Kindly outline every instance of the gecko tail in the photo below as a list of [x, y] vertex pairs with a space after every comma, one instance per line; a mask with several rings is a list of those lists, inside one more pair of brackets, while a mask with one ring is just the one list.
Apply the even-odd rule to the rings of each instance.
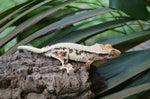
[[37, 48], [30, 46], [18, 46], [17, 50], [18, 49], [26, 50], [36, 53], [43, 53], [44, 51], [38, 48]]

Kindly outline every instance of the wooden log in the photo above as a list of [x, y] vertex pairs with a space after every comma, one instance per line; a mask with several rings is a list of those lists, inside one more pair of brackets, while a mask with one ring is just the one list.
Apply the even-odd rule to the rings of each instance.
[[[85, 67], [85, 63], [73, 62], [70, 63], [74, 65], [75, 71], [71, 71], [68, 75], [65, 69], [61, 70], [57, 69], [61, 66], [61, 63], [56, 59], [46, 57], [40, 54], [36, 54], [28, 52], [29, 53], [23, 53], [15, 54], [8, 56], [4, 56], [0, 57], [0, 99], [61, 99], [63, 98], [68, 99], [72, 98], [79, 99], [88, 99], [92, 98], [93, 94], [91, 88], [93, 88], [94, 91], [101, 82], [100, 86], [105, 84], [106, 83], [102, 80], [97, 80], [97, 77], [93, 76], [96, 74], [92, 71], [95, 69], [89, 71], [92, 72], [90, 76], [93, 78], [89, 78], [89, 72], [86, 71]], [[92, 85], [92, 87], [91, 86], [91, 81], [93, 81], [95, 85]], [[98, 76], [97, 73], [96, 76]]]

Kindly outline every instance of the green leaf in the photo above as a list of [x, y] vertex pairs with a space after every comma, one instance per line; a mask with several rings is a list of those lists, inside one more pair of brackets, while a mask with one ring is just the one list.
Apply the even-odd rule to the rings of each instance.
[[122, 36], [112, 39], [110, 39], [106, 41], [100, 42], [101, 44], [105, 44], [110, 43], [111, 44], [116, 48], [122, 51], [123, 52], [141, 43], [145, 41], [150, 39], [150, 30], [146, 30], [148, 31], [144, 31], [130, 34]]
[[43, 45], [39, 47], [41, 47], [52, 44], [60, 42], [76, 42], [80, 40], [88, 37], [92, 35], [92, 36], [104, 31], [105, 30], [107, 30], [115, 26], [116, 25], [129, 21], [133, 20], [131, 19], [118, 19], [120, 20], [116, 20], [103, 23], [93, 26], [79, 30], [75, 30], [78, 29], [80, 26], [85, 25], [90, 22], [86, 22], [77, 26], [74, 27], [66, 31], [62, 32], [58, 34], [54, 37], [48, 40], [45, 40], [47, 41], [43, 43], [45, 44], [41, 44]]
[[[0, 40], [0, 48], [4, 46], [5, 44], [11, 40], [24, 31], [28, 28], [40, 21], [40, 20], [44, 18], [50, 14], [51, 14], [64, 7], [78, 0], [70, 0], [68, 1], [67, 1], [54, 7], [51, 9], [45, 10], [47, 11], [42, 12], [37, 15], [36, 15], [33, 17], [32, 17], [18, 26], [11, 32], [3, 38], [1, 39]], [[37, 33], [34, 38], [32, 39], [35, 39], [37, 35]]]
[[145, 83], [150, 82], [150, 70], [147, 70], [147, 71], [141, 74], [137, 75], [138, 76], [133, 79], [135, 80], [131, 80], [133, 81], [128, 85], [124, 88], [126, 88], [135, 87], [133, 86], [141, 85]]
[[83, 39], [86, 39], [92, 36], [99, 34], [101, 32], [105, 31], [114, 27], [119, 24], [124, 23], [130, 21], [132, 21], [132, 19], [120, 19], [116, 20], [110, 21], [103, 23], [93, 26], [83, 29], [75, 31], [67, 35], [62, 37], [61, 39], [57, 40], [57, 42], [76, 42]]
[[147, 9], [146, 7], [145, 0], [110, 0], [110, 5], [108, 5], [112, 8], [118, 9], [121, 10], [128, 15], [134, 18], [144, 20], [150, 19], [150, 14]]
[[[132, 78], [141, 73], [149, 69], [150, 69], [150, 50], [145, 50], [147, 51], [130, 52], [129, 52], [125, 54], [123, 54], [119, 57], [111, 60], [100, 66], [98, 70], [99, 70], [99, 72], [103, 74], [107, 81], [107, 88], [103, 90], [104, 91], [98, 93], [98, 94], [102, 93], [107, 92], [112, 89], [115, 88], [121, 84]], [[119, 88], [118, 89], [119, 91]]]
[[[32, 2], [30, 2], [20, 8], [15, 11], [11, 13], [1, 20], [0, 21], [0, 25], [11, 17], [22, 10], [24, 8], [34, 2], [33, 0]], [[2, 32], [1, 28], [0, 30], [0, 34]]]
[[1, 28], [0, 29], [0, 33], [4, 31], [4, 30], [15, 22], [22, 17], [28, 13], [32, 11], [45, 4], [51, 1], [52, 0], [47, 0], [45, 1], [40, 3], [36, 5], [24, 12], [14, 19], [9, 22]]
[[[49, 34], [61, 29], [67, 26], [77, 22], [83, 20], [96, 16], [100, 14], [103, 14], [108, 12], [113, 11], [113, 9], [107, 8], [100, 8], [102, 9], [98, 9], [92, 10], [82, 13], [69, 17], [66, 18], [56, 22], [52, 24], [45, 27], [31, 35], [23, 40], [12, 48], [6, 53], [3, 55], [8, 55], [14, 53], [16, 50], [17, 46], [26, 44], [27, 43], [41, 36], [45, 35], [49, 33]], [[1, 39], [0, 42], [0, 46], [3, 46], [4, 44], [5, 43], [1, 43], [1, 41], [3, 42]]]
[[48, 45], [57, 43], [59, 39], [62, 39], [63, 37], [76, 30], [80, 27], [90, 22], [87, 22], [83, 23], [79, 25], [72, 27], [64, 31], [64, 29], [62, 33], [60, 30], [60, 32], [56, 34], [57, 33], [53, 33], [56, 35], [54, 37], [50, 38], [44, 42], [39, 45], [38, 47], [43, 47]]
[[140, 85], [132, 88], [126, 89], [124, 90], [111, 95], [109, 95], [105, 97], [101, 98], [104, 99], [119, 99], [117, 98], [122, 99], [132, 95], [139, 93], [143, 91], [148, 90], [150, 89], [150, 83], [145, 83], [147, 84]]
[[0, 19], [2, 19], [7, 16], [11, 14], [11, 13], [16, 11], [18, 9], [22, 7], [32, 1], [28, 1], [24, 3], [23, 3], [11, 8], [12, 9], [4, 10], [4, 11], [0, 13]]
[[[84, 10], [76, 10], [74, 11], [73, 9], [69, 9], [67, 8], [68, 6], [64, 8], [59, 10], [52, 14], [48, 16], [28, 29], [28, 30], [24, 32], [18, 36], [17, 35], [17, 40], [18, 42], [22, 40], [31, 34], [48, 25], [53, 23], [54, 22], [62, 19], [69, 16], [74, 15], [77, 13], [81, 13], [81, 11], [87, 11], [87, 8], [86, 10], [82, 9]], [[38, 47], [39, 47], [39, 46], [39, 44], [43, 44], [41, 43], [45, 44], [41, 46], [40, 47], [49, 45], [50, 42], [53, 41], [57, 41], [58, 34], [62, 34], [65, 31], [73, 27], [73, 25], [71, 25], [67, 27], [54, 33], [53, 34], [42, 37], [39, 38], [29, 43], [33, 46]], [[41, 11], [41, 9], [38, 9], [38, 11], [34, 11], [34, 13], [28, 14], [29, 15], [24, 17], [20, 20], [33, 16], [37, 13], [38, 13], [42, 12], [43, 10]], [[49, 9], [52, 8], [48, 6], [48, 7], [46, 6], [47, 7], [45, 7], [45, 6], [40, 8]], [[21, 23], [25, 20], [21, 21], [19, 21], [18, 19], [17, 24], [20, 23]], [[50, 40], [51, 37], [53, 40]], [[53, 38], [57, 38], [55, 40]]]

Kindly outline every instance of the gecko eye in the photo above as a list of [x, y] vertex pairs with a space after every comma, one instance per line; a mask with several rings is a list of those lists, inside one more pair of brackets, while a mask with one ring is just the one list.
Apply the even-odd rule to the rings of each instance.
[[110, 53], [111, 56], [114, 56], [115, 52], [113, 49]]

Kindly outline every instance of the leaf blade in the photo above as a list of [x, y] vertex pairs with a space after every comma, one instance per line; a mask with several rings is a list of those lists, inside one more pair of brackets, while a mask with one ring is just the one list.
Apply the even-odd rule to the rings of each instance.
[[145, 83], [147, 84], [144, 84], [131, 88], [126, 89], [122, 91], [118, 92], [114, 94], [103, 97], [102, 99], [122, 99], [135, 94], [145, 91], [150, 89], [150, 83]]
[[69, 34], [61, 39], [58, 40], [58, 42], [67, 42], [65, 41], [69, 42], [67, 41], [72, 42], [76, 42], [83, 39], [88, 38], [91, 36], [97, 35], [99, 33], [107, 30], [113, 27], [116, 27], [114, 26], [125, 22], [132, 21], [132, 19], [119, 19], [117, 20], [109, 21], [104, 23], [89, 27], [90, 28], [87, 28], [73, 32]]
[[[52, 0], [49, 0], [42, 2], [36, 5], [24, 12], [20, 15], [14, 19], [12, 20], [1, 28], [0, 29], [0, 34], [2, 32], [8, 27], [22, 17], [28, 13], [32, 11], [45, 4], [51, 1]], [[34, 1], [33, 0], [33, 2], [34, 2]], [[32, 3], [32, 2], [31, 1], [31, 3]], [[29, 5], [29, 4], [28, 3], [28, 5]]]
[[123, 11], [124, 12], [128, 15], [132, 17], [137, 19], [146, 20], [150, 19], [150, 14], [147, 9], [146, 6], [145, 1], [143, 0], [131, 0], [133, 1], [129, 0], [110, 0], [110, 5], [108, 5], [112, 8], [118, 9]]
[[101, 42], [99, 43], [104, 44], [105, 44], [109, 43], [115, 47], [116, 48], [122, 51], [123, 52], [141, 43], [149, 39], [150, 39], [150, 30], [146, 30], [146, 31], [139, 32], [126, 35], [118, 37], [111, 39]]
[[0, 48], [4, 46], [5, 44], [11, 40], [24, 31], [30, 27], [38, 22], [42, 19], [49, 15], [49, 14], [53, 13], [61, 8], [66, 6], [70, 4], [71, 3], [76, 2], [74, 1], [79, 1], [77, 0], [71, 0], [67, 1], [59, 5], [54, 7], [54, 8], [47, 10], [46, 11], [39, 14], [29, 19], [23, 23], [16, 27], [18, 28], [15, 29], [10, 33], [4, 37], [5, 38], [0, 39]]
[[[1, 20], [0, 21], [0, 25], [10, 18], [11, 17], [22, 10], [24, 8], [34, 2], [33, 0], [32, 2], [30, 2], [26, 4], [12, 13], [7, 16]], [[1, 34], [1, 30], [0, 32]]]
[[104, 75], [107, 80], [107, 88], [97, 94], [108, 92], [106, 91], [108, 91], [115, 87], [116, 87], [129, 79], [146, 70], [150, 69], [150, 58], [149, 53], [150, 55], [150, 50], [145, 50], [147, 51], [130, 52], [129, 52], [126, 54], [124, 54], [117, 58], [107, 62], [106, 63], [101, 65], [98, 69], [100, 73], [104, 74]]
[[[26, 38], [12, 48], [7, 52], [3, 55], [8, 55], [15, 52], [17, 47], [17, 46], [25, 44], [39, 37], [48, 34], [46, 33], [51, 33], [55, 31], [59, 30], [67, 26], [79, 21], [89, 18], [93, 17], [97, 15], [106, 13], [111, 11], [115, 11], [113, 9], [107, 8], [101, 8], [103, 9], [98, 9], [89, 11], [73, 16], [69, 17], [59, 21], [47, 26], [48, 27], [45, 27], [40, 30], [36, 32], [30, 36]], [[2, 46], [1, 42], [0, 45]], [[103, 12], [100, 11], [102, 10]], [[72, 21], [67, 21], [70, 20]]]

